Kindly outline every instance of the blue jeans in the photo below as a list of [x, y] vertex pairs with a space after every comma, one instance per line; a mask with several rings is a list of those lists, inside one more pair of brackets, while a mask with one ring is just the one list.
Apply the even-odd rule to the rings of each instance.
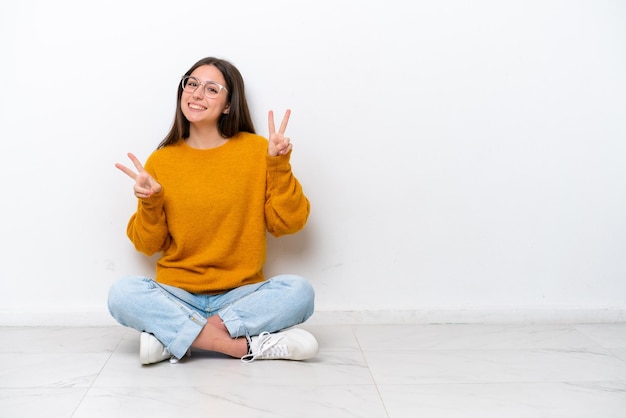
[[290, 275], [280, 275], [259, 283], [239, 287], [227, 292], [215, 295], [193, 294], [176, 287], [164, 285], [146, 277], [127, 277], [119, 280], [113, 284], [109, 291], [108, 304], [109, 312], [121, 324], [135, 329], [139, 331], [152, 333], [176, 358], [182, 358], [207, 322], [208, 317], [218, 315], [225, 325], [232, 338], [257, 335], [263, 332], [275, 332], [305, 322], [314, 312], [314, 291], [310, 283], [300, 276]]

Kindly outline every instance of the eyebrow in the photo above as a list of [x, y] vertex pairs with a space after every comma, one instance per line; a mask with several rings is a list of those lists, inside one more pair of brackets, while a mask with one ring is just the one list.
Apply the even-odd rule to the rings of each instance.
[[207, 80], [203, 81], [198, 77], [193, 75], [189, 76], [192, 77], [198, 80], [202, 83], [215, 83], [220, 85], [224, 85], [224, 87], [226, 83], [225, 82], [223, 83], [213, 80]]

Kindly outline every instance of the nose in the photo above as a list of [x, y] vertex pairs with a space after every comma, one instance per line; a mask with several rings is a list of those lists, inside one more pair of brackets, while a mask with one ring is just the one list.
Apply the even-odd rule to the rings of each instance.
[[193, 97], [201, 99], [204, 98], [204, 84], [199, 84], [195, 91], [193, 93]]

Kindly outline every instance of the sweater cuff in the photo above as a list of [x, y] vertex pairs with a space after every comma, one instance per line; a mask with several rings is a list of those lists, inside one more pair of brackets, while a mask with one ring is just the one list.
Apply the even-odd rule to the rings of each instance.
[[287, 154], [275, 156], [273, 157], [268, 155], [266, 156], [268, 170], [280, 170], [284, 168], [290, 168], [290, 163], [291, 149]]
[[146, 199], [140, 199], [140, 202], [143, 207], [147, 209], [151, 209], [159, 207], [163, 205], [164, 201], [164, 191], [163, 189], [158, 193], [154, 194], [148, 198]]

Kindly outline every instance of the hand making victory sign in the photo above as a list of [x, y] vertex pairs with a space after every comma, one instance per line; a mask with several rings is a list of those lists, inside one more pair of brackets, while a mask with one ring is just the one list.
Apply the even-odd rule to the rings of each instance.
[[268, 115], [269, 137], [268, 154], [271, 156], [285, 155], [293, 148], [289, 138], [284, 135], [289, 119], [291, 111], [287, 110], [277, 133], [275, 129], [273, 111], [270, 110]]
[[134, 193], [137, 198], [143, 199], [148, 198], [152, 195], [160, 192], [162, 187], [148, 172], [146, 172], [139, 160], [131, 153], [128, 153], [128, 157], [130, 158], [138, 172], [137, 174], [131, 169], [117, 162], [115, 166], [131, 178], [135, 180]]

